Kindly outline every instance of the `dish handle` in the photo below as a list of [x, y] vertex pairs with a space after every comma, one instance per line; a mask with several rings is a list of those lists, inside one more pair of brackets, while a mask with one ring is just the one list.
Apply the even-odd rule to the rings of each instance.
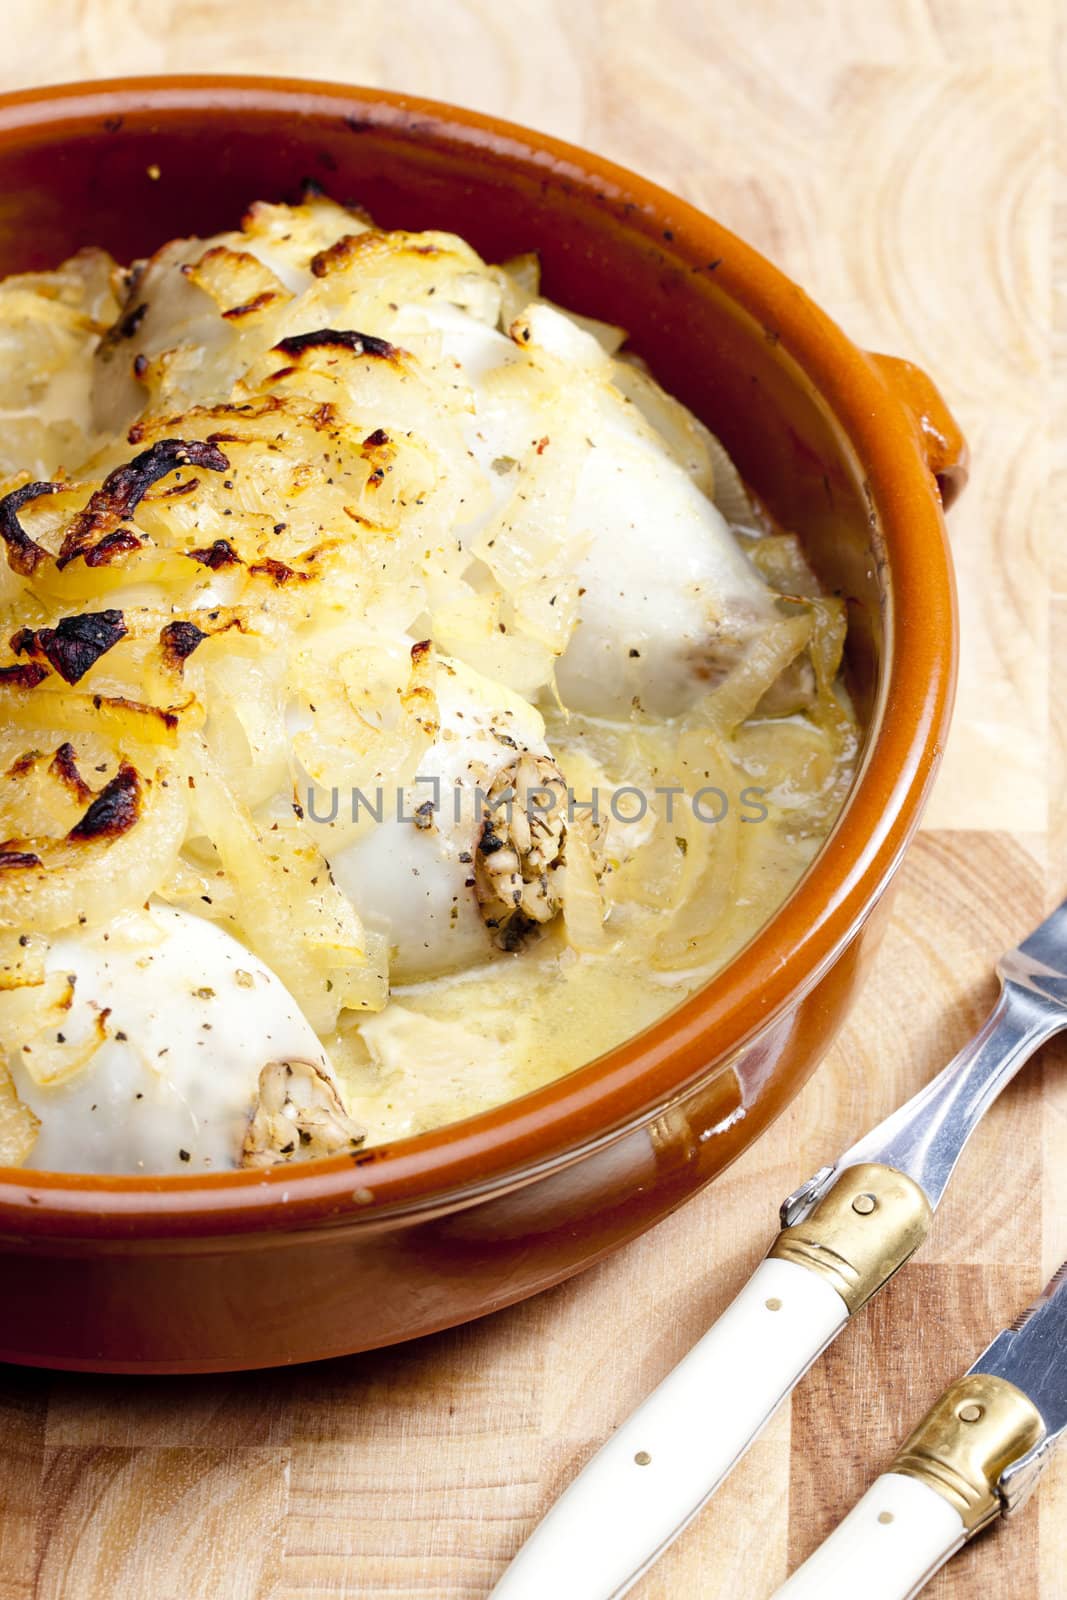
[[889, 389], [910, 415], [916, 427], [928, 466], [937, 481], [943, 507], [947, 510], [965, 486], [969, 471], [969, 453], [966, 441], [955, 419], [931, 378], [920, 368], [907, 360], [872, 352], [869, 357]]

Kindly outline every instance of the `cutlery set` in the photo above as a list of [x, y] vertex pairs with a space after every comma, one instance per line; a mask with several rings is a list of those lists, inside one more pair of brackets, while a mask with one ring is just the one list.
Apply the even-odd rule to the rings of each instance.
[[[780, 1209], [781, 1230], [762, 1263], [716, 1323], [591, 1459], [533, 1532], [493, 1591], [492, 1600], [619, 1600], [696, 1516], [814, 1361], [921, 1245], [965, 1146], [986, 1110], [1040, 1045], [1067, 1026], [1067, 900], [997, 964], [1000, 997], [979, 1032], [926, 1087], [788, 1197]], [[909, 1600], [963, 1544], [1001, 1515], [1011, 1516], [1025, 1502], [1067, 1426], [1067, 1262], [1032, 1306], [998, 1336], [920, 1422], [893, 1461], [834, 1532], [777, 1592], [776, 1600]]]

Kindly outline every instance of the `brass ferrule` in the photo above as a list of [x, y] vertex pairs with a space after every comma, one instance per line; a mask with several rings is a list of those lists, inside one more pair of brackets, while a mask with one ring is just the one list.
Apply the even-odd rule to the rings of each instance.
[[970, 1537], [986, 1526], [1002, 1510], [997, 1484], [1006, 1467], [1026, 1454], [1040, 1439], [1045, 1429], [1040, 1413], [1024, 1393], [1003, 1378], [979, 1373], [965, 1376], [949, 1387], [904, 1444], [889, 1470], [923, 1481], [957, 1509]]
[[917, 1249], [925, 1237], [933, 1217], [929, 1202], [918, 1184], [893, 1168], [873, 1163], [847, 1168], [806, 1218], [781, 1230], [769, 1253], [770, 1257], [791, 1261], [826, 1278], [843, 1299], [851, 1315], [859, 1309]]

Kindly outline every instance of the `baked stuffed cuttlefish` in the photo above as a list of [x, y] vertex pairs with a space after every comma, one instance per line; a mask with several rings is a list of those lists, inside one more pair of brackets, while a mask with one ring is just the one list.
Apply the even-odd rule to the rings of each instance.
[[735, 953], [794, 885], [832, 824], [853, 774], [857, 726], [838, 671], [846, 628], [841, 600], [822, 592], [797, 543], [749, 494], [720, 443], [627, 352], [623, 331], [570, 313], [541, 296], [535, 256], [490, 266], [453, 234], [391, 232], [316, 193], [294, 206], [257, 204], [231, 233], [168, 242], [149, 259], [121, 268], [98, 251], [0, 284], [0, 361], [14, 405], [0, 464], [0, 1162], [71, 1172], [192, 1173], [341, 1156], [482, 1110], [587, 1061], [658, 1017]]

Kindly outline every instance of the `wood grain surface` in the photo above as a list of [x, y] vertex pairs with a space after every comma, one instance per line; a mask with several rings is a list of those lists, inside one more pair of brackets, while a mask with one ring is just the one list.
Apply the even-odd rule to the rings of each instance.
[[[716, 214], [798, 278], [862, 344], [921, 360], [941, 385], [972, 441], [973, 483], [951, 519], [963, 611], [962, 679], [953, 739], [925, 831], [907, 861], [889, 937], [841, 1042], [791, 1111], [720, 1182], [634, 1246], [570, 1284], [488, 1321], [392, 1351], [279, 1374], [141, 1381], [0, 1370], [0, 1600], [478, 1600], [572, 1472], [727, 1303], [764, 1251], [784, 1193], [930, 1076], [972, 1031], [993, 996], [992, 963], [1067, 887], [1067, 556], [1060, 519], [1067, 507], [1067, 226], [1062, 83], [1053, 0], [621, 0], [7, 0], [0, 87], [131, 72], [238, 69], [346, 79], [450, 99], [546, 129], [640, 170]], [[1067, 1251], [1067, 1050], [1049, 1046], [983, 1124], [922, 1253], [817, 1366], [712, 1505], [634, 1592], [639, 1600], [762, 1600], [829, 1530], [937, 1393], [1030, 1297]], [[1056, 1600], [1067, 1598], [1067, 1452], [1019, 1521], [982, 1538], [929, 1586], [931, 1600], [980, 1595]]]

